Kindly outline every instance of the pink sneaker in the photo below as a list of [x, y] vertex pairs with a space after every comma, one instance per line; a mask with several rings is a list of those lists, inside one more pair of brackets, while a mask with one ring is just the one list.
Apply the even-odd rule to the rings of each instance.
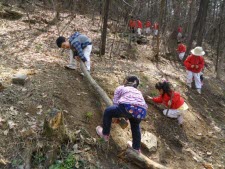
[[97, 126], [96, 129], [97, 134], [102, 138], [103, 138], [105, 142], [109, 141], [109, 136], [107, 135], [103, 135], [102, 130], [103, 132], [103, 128], [101, 126]]
[[132, 142], [130, 141], [128, 141], [127, 144], [128, 147], [133, 149], [133, 150], [139, 154], [141, 153], [141, 150], [139, 150], [141, 149], [137, 150], [132, 147]]

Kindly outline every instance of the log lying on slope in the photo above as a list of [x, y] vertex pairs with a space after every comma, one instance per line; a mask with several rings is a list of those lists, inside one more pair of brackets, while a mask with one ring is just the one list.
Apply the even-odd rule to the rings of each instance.
[[125, 152], [125, 158], [130, 161], [137, 165], [138, 166], [145, 169], [169, 169], [169, 168], [162, 165], [150, 159], [144, 155], [142, 154], [138, 154], [130, 148], [128, 148]]
[[17, 10], [16, 8], [12, 9], [12, 7], [11, 7], [6, 4], [0, 2], [0, 18], [6, 19], [10, 19], [15, 20], [19, 19], [24, 15], [20, 12], [15, 10]]
[[[133, 149], [128, 148], [125, 153], [127, 154], [124, 154], [128, 157], [139, 166], [144, 168], [163, 169], [168, 169], [168, 168], [149, 159], [149, 158], [142, 154], [138, 154], [132, 150]], [[111, 99], [110, 99], [106, 93], [96, 82], [91, 76], [89, 72], [86, 69], [86, 67], [82, 61], [81, 60], [80, 65], [81, 69], [89, 82], [100, 96], [103, 100], [105, 102], [106, 106], [110, 106], [113, 104]], [[128, 138], [128, 132], [126, 132], [118, 125], [113, 125], [113, 127], [110, 134], [115, 142], [116, 142], [120, 149], [125, 149], [127, 146], [127, 142], [126, 138]]]
[[[80, 66], [82, 71], [89, 82], [93, 87], [95, 90], [100, 96], [105, 103], [107, 107], [113, 105], [112, 101], [108, 96], [105, 91], [101, 88], [91, 76], [89, 72], [86, 69], [86, 67], [83, 62], [80, 62]], [[123, 129], [117, 125], [114, 125], [113, 123], [112, 127], [113, 129], [110, 134], [115, 142], [117, 142], [118, 145], [120, 149], [124, 149], [127, 145], [126, 142], [127, 142], [126, 138], [129, 137], [127, 133], [129, 132], [127, 132], [125, 133]]]

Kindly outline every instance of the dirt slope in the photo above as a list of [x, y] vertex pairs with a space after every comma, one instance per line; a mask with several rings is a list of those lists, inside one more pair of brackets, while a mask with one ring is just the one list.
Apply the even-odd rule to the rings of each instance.
[[[58, 162], [70, 166], [69, 154], [75, 154], [72, 163], [76, 163], [76, 168], [136, 168], [136, 166], [125, 162], [117, 157], [118, 153], [116, 143], [110, 141], [109, 146], [102, 143], [95, 134], [95, 127], [100, 124], [102, 119], [101, 114], [103, 108], [100, 99], [85, 79], [80, 75], [79, 71], [66, 71], [63, 66], [68, 62], [67, 51], [60, 51], [55, 44], [57, 33], [55, 24], [50, 26], [42, 22], [35, 23], [29, 31], [27, 23], [22, 22], [25, 18], [13, 21], [1, 19], [0, 40], [1, 49], [0, 56], [0, 78], [6, 89], [0, 93], [0, 146], [0, 164], [2, 168], [18, 168], [24, 164], [24, 153], [29, 139], [37, 144], [37, 152], [33, 153], [32, 162], [33, 168], [44, 168], [46, 159], [45, 152], [38, 143], [43, 141], [40, 135], [46, 111], [54, 107], [64, 111], [66, 125], [69, 130], [77, 133], [75, 142], [68, 142], [61, 145], [60, 152], [57, 156]], [[183, 128], [178, 127], [176, 120], [172, 120], [163, 116], [160, 108], [149, 104], [148, 117], [142, 123], [142, 131], [148, 131], [154, 133], [158, 138], [159, 144], [157, 152], [153, 153], [143, 152], [152, 159], [169, 167], [182, 169], [193, 168], [199, 169], [204, 168], [199, 159], [204, 159], [206, 163], [210, 163], [216, 168], [225, 168], [225, 106], [225, 83], [215, 79], [212, 72], [213, 68], [210, 58], [206, 58], [210, 66], [205, 72], [205, 78], [202, 96], [193, 89], [187, 89], [185, 85], [185, 71], [181, 64], [162, 55], [158, 65], [150, 60], [155, 55], [150, 45], [133, 45], [132, 53], [127, 44], [127, 40], [109, 33], [108, 44], [106, 56], [99, 58], [96, 54], [92, 53], [92, 75], [111, 97], [116, 86], [120, 84], [125, 76], [129, 74], [137, 74], [141, 80], [140, 89], [145, 94], [154, 95], [158, 93], [154, 88], [154, 84], [163, 78], [167, 78], [176, 86], [176, 90], [182, 93], [190, 107], [189, 111], [185, 115], [185, 120]], [[76, 30], [88, 35], [93, 41], [94, 51], [98, 48], [100, 35], [98, 25], [99, 19], [95, 18], [95, 24], [87, 17], [79, 15], [67, 26], [63, 34], [67, 37]], [[24, 86], [12, 85], [11, 81], [12, 75], [18, 72], [25, 72], [29, 74], [29, 80]], [[31, 17], [36, 18], [44, 17], [51, 21], [53, 16], [51, 12], [38, 9]], [[65, 18], [59, 24], [61, 30], [69, 20]], [[44, 144], [50, 147], [54, 144], [54, 140], [48, 141]], [[113, 50], [111, 49], [114, 36], [116, 38]], [[148, 37], [151, 43], [152, 38]]]

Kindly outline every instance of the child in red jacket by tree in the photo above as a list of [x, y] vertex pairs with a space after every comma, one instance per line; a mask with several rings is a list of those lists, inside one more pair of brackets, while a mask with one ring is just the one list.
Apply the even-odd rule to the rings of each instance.
[[156, 103], [161, 103], [165, 105], [168, 109], [163, 110], [163, 114], [168, 117], [173, 118], [177, 118], [178, 120], [178, 124], [181, 125], [182, 125], [183, 121], [183, 115], [186, 111], [188, 109], [188, 105], [184, 102], [184, 100], [180, 95], [178, 92], [174, 91], [171, 89], [171, 85], [169, 82], [165, 81], [164, 82], [160, 82], [156, 83], [155, 87], [159, 92], [160, 95], [157, 97], [153, 97], [153, 98], [149, 96], [148, 95], [146, 99], [152, 101]]
[[145, 24], [145, 29], [146, 27], [145, 32], [146, 30], [146, 35], [150, 35], [151, 31], [151, 23], [148, 19]]
[[135, 33], [135, 30], [136, 22], [133, 17], [132, 15], [131, 18], [129, 22], [129, 26], [131, 33]]
[[181, 42], [182, 36], [182, 28], [183, 27], [179, 26], [177, 31], [178, 31], [177, 37], [177, 41], [180, 42]]
[[182, 61], [186, 51], [186, 47], [183, 43], [179, 42], [178, 41], [178, 46], [177, 51], [179, 55], [179, 59]]
[[191, 52], [192, 54], [188, 56], [184, 62], [184, 64], [187, 70], [187, 84], [191, 89], [191, 84], [194, 76], [195, 86], [196, 88], [198, 93], [201, 94], [202, 83], [201, 82], [200, 75], [201, 77], [201, 72], [204, 66], [204, 60], [203, 56], [205, 53], [202, 48], [203, 47], [195, 47], [195, 48], [191, 50]]
[[159, 25], [156, 21], [153, 26], [154, 32], [154, 36], [157, 37], [158, 35]]
[[136, 22], [136, 26], [138, 35], [141, 35], [142, 34], [142, 30], [143, 26], [142, 27], [142, 22], [138, 19]]

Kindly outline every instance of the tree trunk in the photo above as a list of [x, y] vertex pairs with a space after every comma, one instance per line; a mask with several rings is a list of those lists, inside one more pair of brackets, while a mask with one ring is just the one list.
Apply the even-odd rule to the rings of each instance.
[[99, 10], [98, 8], [99, 12], [99, 15], [102, 15], [102, 0], [99, 0]]
[[207, 14], [209, 3], [211, 1], [207, 0], [204, 0], [204, 4], [202, 4], [202, 7], [200, 6], [202, 8], [204, 8], [202, 10], [200, 22], [199, 27], [199, 31], [197, 39], [197, 46], [202, 46], [202, 44], [204, 36], [203, 36], [205, 31], [205, 27]]
[[221, 79], [222, 73], [221, 75], [222, 71], [222, 70], [224, 59], [225, 46], [225, 42], [223, 42], [224, 36], [225, 38], [225, 34], [224, 32], [225, 28], [224, 23], [222, 25], [222, 21], [223, 22], [225, 18], [224, 14], [225, 8], [225, 2], [224, 0], [221, 6], [220, 17], [219, 32], [219, 36], [217, 48], [217, 52], [216, 65], [215, 67], [216, 71], [216, 77], [219, 79]]
[[56, 24], [57, 32], [58, 36], [60, 36], [60, 33], [58, 21], [60, 20], [60, 5], [59, 1], [57, 1], [51, 0], [51, 4], [52, 3], [55, 14], [55, 17], [48, 23], [53, 25]]
[[134, 163], [140, 167], [146, 169], [170, 169], [162, 165], [157, 163], [143, 155], [144, 154], [139, 154], [139, 155], [130, 148], [129, 147], [126, 151], [126, 159], [132, 162], [133, 163]]
[[163, 19], [164, 17], [163, 22], [162, 20], [163, 25], [161, 26], [163, 26], [161, 32], [164, 36], [164, 32], [165, 33], [167, 27], [168, 21], [168, 16], [167, 18], [168, 15], [167, 10], [168, 4], [167, 0], [165, 2], [163, 13], [163, 17], [164, 15]]
[[103, 27], [101, 41], [101, 55], [104, 55], [105, 53], [106, 42], [107, 30], [107, 28], [108, 14], [109, 10], [110, 0], [105, 0], [104, 11]]
[[192, 47], [192, 44], [195, 38], [195, 36], [197, 32], [201, 32], [199, 35], [198, 40], [199, 44], [197, 45], [201, 45], [203, 36], [202, 35], [201, 33], [202, 33], [202, 29], [203, 29], [205, 28], [201, 28], [200, 25], [204, 25], [206, 20], [205, 19], [207, 13], [209, 0], [201, 0], [199, 9], [198, 14], [193, 26], [192, 31], [191, 38], [190, 36], [190, 41], [188, 43], [186, 55], [184, 58], [185, 60], [190, 51]]
[[189, 17], [188, 27], [187, 34], [187, 38], [188, 36], [187, 42], [190, 42], [191, 40], [191, 34], [193, 30], [193, 24], [194, 20], [193, 22], [194, 18], [194, 6], [196, 2], [194, 1], [196, 0], [192, 0], [190, 5], [189, 14], [188, 13]]
[[223, 70], [222, 70], [225, 59], [225, 46], [224, 44], [223, 50], [224, 51], [220, 52], [220, 59], [219, 57], [217, 61], [218, 61], [216, 76], [216, 78], [221, 79], [223, 76], [223, 72], [222, 74]]
[[216, 12], [217, 0], [214, 1], [213, 10], [213, 20], [214, 20], [218, 19], [214, 16], [216, 16]]
[[178, 2], [174, 2], [174, 3], [171, 8], [172, 11], [172, 9], [174, 10], [174, 14], [173, 19], [171, 22], [172, 22], [170, 28], [169, 26], [169, 31], [171, 31], [171, 35], [170, 33], [168, 40], [166, 40], [169, 53], [171, 53], [172, 56], [176, 56], [177, 54], [177, 53], [174, 49], [175, 46], [177, 46], [177, 36], [178, 32], [177, 29], [179, 24], [180, 16], [180, 4]]
[[160, 33], [162, 25], [163, 17], [163, 13], [165, 5], [165, 0], [161, 0], [160, 11], [159, 26], [157, 38], [157, 54], [155, 56], [156, 61], [160, 60], [159, 59], [159, 54], [160, 50], [159, 52], [160, 40]]
[[148, 1], [147, 13], [146, 20], [149, 20], [150, 14], [150, 6], [151, 0]]

